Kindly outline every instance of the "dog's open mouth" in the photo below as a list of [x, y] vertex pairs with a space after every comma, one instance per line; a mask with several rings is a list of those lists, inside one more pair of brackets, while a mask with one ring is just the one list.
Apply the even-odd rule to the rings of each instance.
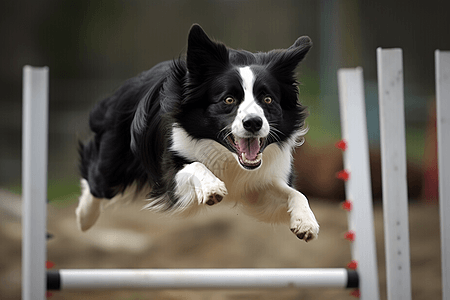
[[262, 161], [262, 149], [264, 142], [264, 138], [240, 138], [233, 136], [228, 136], [228, 139], [235, 149], [236, 150], [239, 162], [244, 168], [249, 169], [256, 169], [261, 165]]

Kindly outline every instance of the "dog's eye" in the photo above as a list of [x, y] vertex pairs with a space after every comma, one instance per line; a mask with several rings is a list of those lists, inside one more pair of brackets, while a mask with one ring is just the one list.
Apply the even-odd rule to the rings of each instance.
[[267, 96], [265, 97], [264, 97], [263, 101], [267, 104], [271, 104], [273, 100], [272, 99], [271, 97]]
[[233, 104], [235, 103], [235, 99], [231, 97], [227, 97], [224, 101], [226, 104], [231, 105], [229, 104]]

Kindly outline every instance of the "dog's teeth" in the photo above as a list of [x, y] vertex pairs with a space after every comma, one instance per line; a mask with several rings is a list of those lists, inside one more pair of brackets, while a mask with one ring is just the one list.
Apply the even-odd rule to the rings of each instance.
[[258, 163], [261, 159], [262, 158], [262, 154], [260, 152], [257, 156], [255, 160], [251, 161], [246, 158], [245, 153], [242, 153], [241, 156], [243, 162], [246, 163], [250, 164], [254, 164]]

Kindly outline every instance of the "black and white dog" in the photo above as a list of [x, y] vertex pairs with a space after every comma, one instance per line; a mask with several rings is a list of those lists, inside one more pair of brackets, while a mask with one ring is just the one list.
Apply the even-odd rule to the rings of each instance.
[[223, 201], [236, 203], [248, 214], [264, 222], [277, 223], [290, 223], [290, 230], [301, 239], [309, 241], [318, 237], [319, 226], [305, 196], [293, 188], [292, 150], [301, 143], [306, 130], [305, 126], [306, 110], [298, 101], [298, 89], [294, 71], [312, 45], [310, 37], [300, 37], [290, 48], [261, 53], [229, 49], [224, 44], [212, 41], [199, 25], [193, 25], [189, 33], [186, 59], [163, 62], [129, 80], [111, 96], [98, 103], [90, 115], [90, 126], [95, 135], [87, 144], [80, 144], [82, 193], [76, 213], [79, 227], [83, 231], [89, 229], [98, 219], [102, 205], [109, 200], [117, 201], [142, 197], [148, 201], [146, 208], [153, 211], [188, 214]]

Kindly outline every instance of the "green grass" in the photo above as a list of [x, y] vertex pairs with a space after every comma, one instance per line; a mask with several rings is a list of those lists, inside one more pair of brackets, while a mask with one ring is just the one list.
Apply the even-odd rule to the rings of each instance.
[[[80, 193], [80, 188], [79, 181], [75, 180], [60, 180], [50, 179], [48, 182], [47, 195], [49, 202], [54, 206], [67, 206], [77, 202]], [[17, 185], [6, 186], [6, 189], [16, 194], [22, 194], [22, 188], [21, 184], [15, 184]]]
[[424, 151], [425, 147], [426, 129], [421, 127], [410, 126], [406, 128], [406, 150], [408, 159], [417, 163], [421, 163], [423, 159]]

